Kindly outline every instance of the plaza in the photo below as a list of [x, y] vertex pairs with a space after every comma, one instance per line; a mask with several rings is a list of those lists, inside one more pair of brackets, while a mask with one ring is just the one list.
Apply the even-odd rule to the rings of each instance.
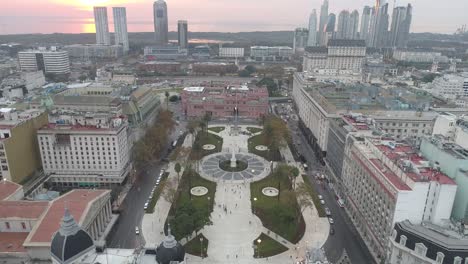
[[[305, 227], [298, 241], [294, 243], [265, 226], [261, 219], [255, 214], [257, 198], [261, 199], [263, 197], [252, 197], [251, 190], [251, 184], [265, 180], [279, 164], [278, 162], [271, 162], [248, 151], [248, 138], [261, 133], [246, 133], [249, 126], [240, 125], [237, 131], [227, 125], [219, 133], [207, 130], [223, 139], [221, 151], [205, 156], [198, 161], [198, 173], [202, 178], [216, 183], [216, 190], [214, 194], [213, 208], [210, 217], [211, 224], [206, 225], [197, 232], [209, 241], [207, 249], [201, 247], [202, 241], [198, 241], [198, 251], [206, 251], [207, 256], [202, 258], [193, 254], [186, 254], [186, 263], [295, 263], [305, 258], [307, 251], [313, 248], [321, 248], [327, 239], [330, 227], [326, 217], [319, 217], [317, 211], [313, 205], [302, 210], [302, 216]], [[170, 213], [171, 203], [161, 197], [157, 202], [153, 214], [145, 214], [142, 225], [142, 233], [148, 249], [155, 245], [164, 238], [164, 224]], [[276, 243], [284, 250], [280, 253], [273, 256], [261, 251], [263, 247], [253, 245], [260, 243]], [[235, 162], [240, 161], [248, 166], [238, 171], [232, 171], [224, 170], [220, 164], [231, 159]], [[294, 160], [289, 148], [285, 147], [280, 150], [285, 164], [300, 167]], [[259, 192], [267, 199], [276, 199], [278, 190], [271, 185]], [[171, 162], [168, 169], [169, 175], [168, 180], [173, 182], [177, 185], [177, 174], [174, 170], [174, 166]], [[194, 234], [179, 240], [183, 245], [194, 239], [199, 239]], [[188, 146], [192, 144], [192, 135], [189, 134], [182, 146]], [[301, 175], [295, 182], [296, 186], [303, 182]], [[260, 240], [260, 236], [272, 241]]]

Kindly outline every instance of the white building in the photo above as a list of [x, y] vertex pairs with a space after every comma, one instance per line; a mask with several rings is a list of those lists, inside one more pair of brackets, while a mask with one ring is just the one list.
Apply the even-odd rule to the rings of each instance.
[[428, 86], [428, 92], [436, 96], [442, 97], [442, 98], [455, 100], [459, 97], [468, 97], [468, 74], [455, 75], [457, 74], [447, 74], [443, 76], [438, 77], [433, 80], [432, 84]]
[[94, 14], [96, 33], [96, 42], [97, 44], [110, 45], [111, 43], [109, 30], [108, 19], [107, 11], [107, 7], [94, 7]]
[[87, 60], [91, 58], [121, 58], [124, 54], [124, 45], [111, 45], [89, 44], [74, 44], [72, 45], [68, 45], [63, 47], [63, 51], [64, 50], [68, 51], [70, 57], [75, 58], [79, 58]]
[[49, 115], [49, 124], [38, 131], [38, 139], [44, 172], [51, 177], [51, 183], [56, 186], [63, 187], [108, 187], [122, 183], [128, 174], [131, 166], [129, 156], [129, 144], [127, 140], [127, 123], [124, 118], [112, 116], [107, 113], [84, 114], [61, 112], [57, 112]]
[[38, 50], [32, 50], [19, 52], [18, 55], [19, 63], [21, 71], [32, 71], [36, 72], [42, 70], [46, 74], [66, 74], [70, 73], [70, 63], [68, 53], [67, 51], [58, 51], [54, 47], [49, 50], [42, 48]]
[[311, 47], [312, 46], [317, 46], [317, 14], [315, 9], [313, 9], [309, 17], [309, 23], [308, 27], [309, 33], [308, 37], [307, 46]]
[[364, 40], [353, 40], [331, 39], [328, 43], [328, 48], [320, 47], [308, 48], [304, 55], [303, 66], [304, 71], [311, 72], [316, 69], [351, 70], [355, 72], [361, 72], [366, 58], [366, 48]]
[[436, 224], [445, 223], [450, 217], [457, 188], [456, 183], [446, 175], [432, 168], [431, 164], [417, 153], [419, 152], [406, 144], [391, 140], [381, 139], [362, 138], [351, 140], [345, 150], [345, 157], [343, 167], [343, 182], [345, 189], [345, 208], [348, 212], [352, 221], [377, 263], [385, 257], [390, 236], [393, 230], [395, 223], [407, 220], [415, 224], [420, 224], [424, 221], [430, 221]]
[[252, 46], [250, 49], [250, 57], [256, 61], [280, 61], [289, 60], [290, 58], [293, 54], [293, 50], [291, 47], [283, 46], [267, 47], [269, 46]]
[[398, 60], [396, 61], [401, 61], [421, 63], [431, 63], [435, 61], [445, 63], [446, 63], [450, 60], [445, 56], [441, 56], [443, 55], [439, 52], [415, 51], [405, 50], [398, 50], [400, 49], [393, 51], [393, 59]]
[[397, 139], [414, 138], [418, 138], [424, 135], [432, 135], [434, 124], [439, 113], [433, 112], [405, 111], [377, 111], [368, 115], [375, 121], [376, 126], [386, 133], [391, 135]]
[[129, 49], [129, 41], [128, 36], [127, 25], [126, 8], [124, 7], [113, 7], [114, 26], [115, 42], [116, 45], [122, 45], [125, 54], [128, 53]]
[[437, 118], [435, 122], [434, 128], [433, 135], [439, 134], [444, 136], [464, 148], [468, 150], [468, 118], [464, 117], [458, 117], [452, 114], [448, 113], [441, 113]]
[[239, 58], [244, 57], [245, 53], [244, 52], [244, 48], [243, 48], [224, 47], [223, 47], [219, 49], [219, 57], [226, 58]]

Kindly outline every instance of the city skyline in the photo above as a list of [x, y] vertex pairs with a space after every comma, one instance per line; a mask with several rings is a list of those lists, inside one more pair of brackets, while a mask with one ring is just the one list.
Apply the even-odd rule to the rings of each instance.
[[[128, 32], [154, 32], [153, 17], [151, 6], [154, 1], [102, 0], [96, 1], [78, 0], [72, 1], [48, 0], [40, 3], [44, 10], [39, 17], [36, 11], [38, 7], [36, 1], [28, 0], [22, 0], [21, 4], [9, 2], [3, 3], [0, 12], [0, 34], [52, 33], [56, 32], [65, 33], [94, 33], [94, 25], [92, 9], [92, 5], [109, 7], [120, 6], [127, 7]], [[264, 16], [257, 16], [254, 11], [262, 9], [262, 1], [243, 6], [242, 1], [232, 2], [225, 0], [216, 3], [205, 1], [203, 9], [197, 9], [197, 13], [186, 1], [180, 0], [168, 1], [168, 9], [172, 9], [169, 18], [169, 31], [177, 31], [177, 20], [182, 19], [190, 21], [192, 31], [215, 31], [224, 32], [292, 30], [297, 27], [307, 27], [309, 14], [314, 9], [320, 10], [321, 0], [299, 0], [296, 5], [291, 6], [279, 1], [273, 1], [270, 8], [263, 10]], [[452, 0], [450, 5], [439, 6], [435, 3], [419, 0], [411, 1], [398, 1], [396, 5], [401, 6], [410, 3], [414, 6], [412, 32], [453, 33], [460, 26], [467, 23], [463, 16], [463, 2]], [[337, 14], [342, 10], [348, 10], [352, 12], [355, 8], [360, 12], [365, 5], [373, 6], [375, 2], [362, 0], [352, 2], [341, 0], [329, 2], [329, 12]], [[274, 23], [269, 22], [266, 17], [281, 17]], [[288, 14], [295, 15], [284, 15], [284, 9], [290, 10]], [[111, 29], [114, 21], [109, 16]], [[393, 10], [393, 1], [388, 8]], [[441, 8], [445, 12], [440, 12]], [[435, 21], [434, 17], [439, 17]]]

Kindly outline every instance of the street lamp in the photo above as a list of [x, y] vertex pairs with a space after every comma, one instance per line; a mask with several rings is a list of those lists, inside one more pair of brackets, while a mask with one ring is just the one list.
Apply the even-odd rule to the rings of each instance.
[[257, 257], [260, 258], [260, 243], [263, 241], [261, 239], [257, 239]]
[[254, 198], [253, 201], [254, 199], [253, 211], [254, 215], [256, 212], [256, 203], [257, 199], [255, 196]]
[[204, 239], [205, 238], [201, 237], [200, 237], [199, 241], [200, 239], [201, 249], [201, 255], [202, 259], [204, 259], [203, 248], [203, 243]]

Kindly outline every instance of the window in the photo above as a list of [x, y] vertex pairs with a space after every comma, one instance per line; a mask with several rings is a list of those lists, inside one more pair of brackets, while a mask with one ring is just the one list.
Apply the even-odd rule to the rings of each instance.
[[22, 228], [25, 229], [26, 229], [26, 224], [23, 222], [21, 222]]
[[406, 242], [407, 238], [405, 235], [401, 235], [400, 238], [400, 245], [406, 246]]
[[427, 247], [425, 247], [423, 243], [417, 243], [415, 246], [416, 255], [417, 254], [421, 256], [426, 256], [427, 251]]
[[10, 223], [9, 222], [5, 222], [6, 229], [10, 229]]
[[443, 253], [439, 252], [438, 251], [436, 259], [436, 263], [441, 264], [442, 264], [445, 256]]

